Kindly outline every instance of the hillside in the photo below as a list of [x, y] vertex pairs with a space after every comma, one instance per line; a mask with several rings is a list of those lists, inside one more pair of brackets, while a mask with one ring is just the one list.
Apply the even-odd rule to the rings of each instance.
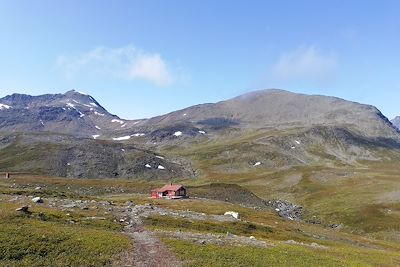
[[[381, 159], [383, 150], [397, 156], [400, 145], [400, 135], [390, 122], [374, 107], [332, 97], [303, 95], [280, 90], [261, 90], [213, 104], [202, 104], [150, 119], [131, 121], [122, 119], [107, 112], [93, 97], [74, 91], [63, 94], [36, 96], [14, 94], [0, 99], [3, 108], [0, 110], [1, 140], [1, 161], [0, 170], [20, 170], [72, 177], [81, 177], [178, 178], [198, 176], [210, 169], [220, 172], [234, 173], [251, 171], [256, 167], [260, 169], [310, 165], [327, 166], [358, 165], [365, 161], [376, 161]], [[31, 151], [20, 158], [18, 151]]]
[[[290, 266], [396, 266], [400, 264], [399, 244], [395, 241], [348, 232], [343, 228], [334, 228], [327, 226], [283, 219], [273, 210], [256, 209], [226, 202], [203, 198], [176, 200], [153, 200], [148, 198], [149, 190], [158, 185], [153, 183], [121, 180], [94, 180], [71, 179], [25, 175], [14, 175], [13, 179], [5, 180], [0, 178], [1, 209], [0, 218], [0, 250], [0, 266], [54, 266], [54, 262], [61, 266], [159, 266], [159, 261], [168, 260], [168, 266]], [[240, 215], [240, 219], [223, 214], [227, 211], [237, 211]], [[43, 203], [33, 203], [31, 195], [41, 197]], [[190, 192], [195, 189], [200, 196], [204, 188], [189, 187]], [[243, 194], [247, 194], [245, 189], [235, 186]], [[26, 212], [20, 210], [21, 207], [29, 207]], [[206, 190], [212, 193], [213, 185]], [[380, 226], [384, 225], [381, 218]]]
[[22, 94], [15, 94], [9, 95], [0, 99], [0, 123], [1, 131], [10, 132], [23, 132], [27, 133], [38, 132], [49, 132], [65, 134], [82, 137], [93, 137], [109, 131], [114, 131], [127, 125], [117, 116], [111, 114], [105, 109], [92, 97], [74, 90], [70, 90], [64, 94], [52, 94], [33, 96]]
[[360, 133], [367, 136], [374, 137], [382, 136], [398, 138], [398, 136], [387, 118], [384, 117], [378, 109], [372, 106], [356, 103], [333, 97], [298, 94], [282, 90], [271, 89], [251, 92], [232, 99], [212, 104], [204, 104], [191, 107], [165, 115], [153, 118], [149, 120], [141, 122], [140, 125], [152, 126], [168, 126], [176, 124], [188, 124], [209, 129], [227, 127], [235, 127], [247, 129], [253, 129], [272, 128], [277, 129], [294, 127], [298, 126], [303, 127], [309, 127], [315, 125], [342, 126], [351, 126]]

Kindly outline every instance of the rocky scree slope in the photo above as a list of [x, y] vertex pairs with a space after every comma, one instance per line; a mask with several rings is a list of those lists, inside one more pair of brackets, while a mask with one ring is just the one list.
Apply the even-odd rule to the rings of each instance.
[[195, 175], [189, 163], [182, 160], [169, 157], [165, 157], [152, 151], [138, 147], [132, 144], [125, 144], [118, 142], [109, 142], [75, 137], [68, 135], [64, 135], [43, 133], [41, 134], [12, 134], [0, 136], [0, 171], [19, 172], [24, 172], [49, 175], [61, 177], [82, 178], [122, 178], [159, 179], [169, 180], [175, 178], [190, 178]]

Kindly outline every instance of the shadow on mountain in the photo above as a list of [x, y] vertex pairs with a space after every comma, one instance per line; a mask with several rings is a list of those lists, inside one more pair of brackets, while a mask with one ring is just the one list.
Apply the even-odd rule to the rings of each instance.
[[234, 120], [221, 117], [217, 117], [213, 118], [209, 118], [198, 122], [198, 124], [207, 126], [212, 129], [214, 129], [216, 130], [239, 125], [239, 121]]

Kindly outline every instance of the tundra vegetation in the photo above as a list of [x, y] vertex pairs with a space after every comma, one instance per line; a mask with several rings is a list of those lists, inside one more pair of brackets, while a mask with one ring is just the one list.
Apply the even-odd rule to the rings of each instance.
[[[22, 95], [8, 96], [0, 100], [13, 108], [0, 111], [0, 171], [11, 172], [10, 178], [0, 178], [0, 266], [119, 266], [123, 265], [156, 266], [161, 261], [186, 266], [400, 266], [400, 183], [399, 179], [400, 137], [398, 130], [374, 107], [330, 97], [301, 95], [279, 90], [264, 90], [213, 104], [198, 105], [153, 118], [133, 121], [123, 120], [107, 112], [99, 104], [91, 105], [92, 97], [71, 91], [64, 94], [33, 97]], [[151, 189], [162, 187], [167, 182], [184, 184], [191, 198], [181, 200], [149, 199]], [[226, 214], [240, 214], [239, 220]], [[21, 117], [19, 111], [27, 113]]]
[[[10, 179], [1, 179], [0, 186], [1, 199], [0, 230], [0, 266], [55, 266], [111, 266], [126, 261], [135, 262], [135, 242], [124, 230], [130, 222], [121, 219], [124, 213], [130, 213], [127, 207], [146, 206], [153, 207], [152, 213], [142, 218], [144, 227], [158, 237], [181, 262], [185, 266], [289, 266], [394, 266], [400, 264], [400, 246], [397, 239], [399, 231], [396, 221], [400, 207], [390, 203], [396, 196], [371, 191], [367, 183], [357, 184], [358, 179], [364, 179], [368, 172], [354, 169], [352, 178], [339, 176], [346, 170], [326, 170], [327, 175], [338, 175], [341, 199], [331, 198], [327, 190], [328, 184], [314, 178], [310, 169], [305, 169], [306, 179], [298, 190], [303, 189], [308, 195], [295, 200], [309, 208], [302, 221], [291, 221], [281, 217], [272, 209], [255, 201], [258, 197], [248, 190], [256, 188], [241, 178], [242, 186], [223, 183], [213, 186], [205, 178], [202, 185], [198, 180], [183, 181], [196, 198], [183, 200], [155, 200], [149, 198], [150, 189], [159, 186], [162, 182], [96, 179], [85, 180], [26, 175], [12, 175]], [[380, 175], [382, 181], [379, 187], [385, 193], [390, 186], [392, 192], [396, 191], [394, 178], [390, 179], [390, 171], [386, 169]], [[238, 211], [241, 216], [240, 220], [217, 220], [228, 210]], [[276, 179], [284, 179], [302, 170], [298, 169], [275, 175]], [[318, 213], [321, 224], [313, 224], [306, 221]], [[45, 203], [31, 202], [32, 196], [41, 196]], [[29, 206], [29, 212], [25, 213], [15, 210], [24, 205]], [[265, 246], [253, 245], [252, 239], [265, 242]], [[248, 239], [250, 243], [234, 241], [236, 237]], [[344, 225], [341, 229], [329, 227], [333, 223]], [[377, 203], [371, 206], [370, 197], [376, 199]], [[225, 239], [229, 240], [222, 245], [215, 242]], [[318, 197], [319, 207], [311, 200]], [[231, 199], [232, 192], [241, 197]], [[357, 196], [351, 193], [357, 185]], [[248, 199], [253, 199], [252, 205], [246, 205]], [[275, 198], [283, 196], [275, 193]], [[197, 233], [202, 234], [192, 238]]]

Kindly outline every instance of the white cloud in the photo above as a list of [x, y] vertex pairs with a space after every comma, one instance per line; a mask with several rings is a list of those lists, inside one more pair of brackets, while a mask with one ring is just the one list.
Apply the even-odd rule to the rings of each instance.
[[133, 78], [139, 78], [147, 80], [152, 81], [157, 84], [161, 85], [168, 84], [172, 83], [172, 78], [165, 63], [162, 59], [157, 53], [153, 55], [141, 55], [131, 67], [129, 71], [129, 76]]
[[104, 75], [114, 78], [129, 80], [144, 80], [160, 86], [171, 85], [174, 81], [170, 68], [160, 54], [156, 53], [150, 53], [130, 45], [125, 47], [113, 48], [99, 47], [82, 54], [70, 56], [63, 55], [58, 57], [57, 61], [57, 65], [62, 71], [67, 79], [72, 79], [80, 76], [91, 75], [95, 75], [100, 78]]
[[287, 81], [294, 80], [299, 80], [322, 81], [328, 79], [336, 72], [337, 62], [335, 55], [331, 54], [323, 53], [314, 46], [305, 47], [303, 46], [289, 52], [283, 53], [278, 60], [272, 67], [272, 72], [273, 76], [281, 80]]

